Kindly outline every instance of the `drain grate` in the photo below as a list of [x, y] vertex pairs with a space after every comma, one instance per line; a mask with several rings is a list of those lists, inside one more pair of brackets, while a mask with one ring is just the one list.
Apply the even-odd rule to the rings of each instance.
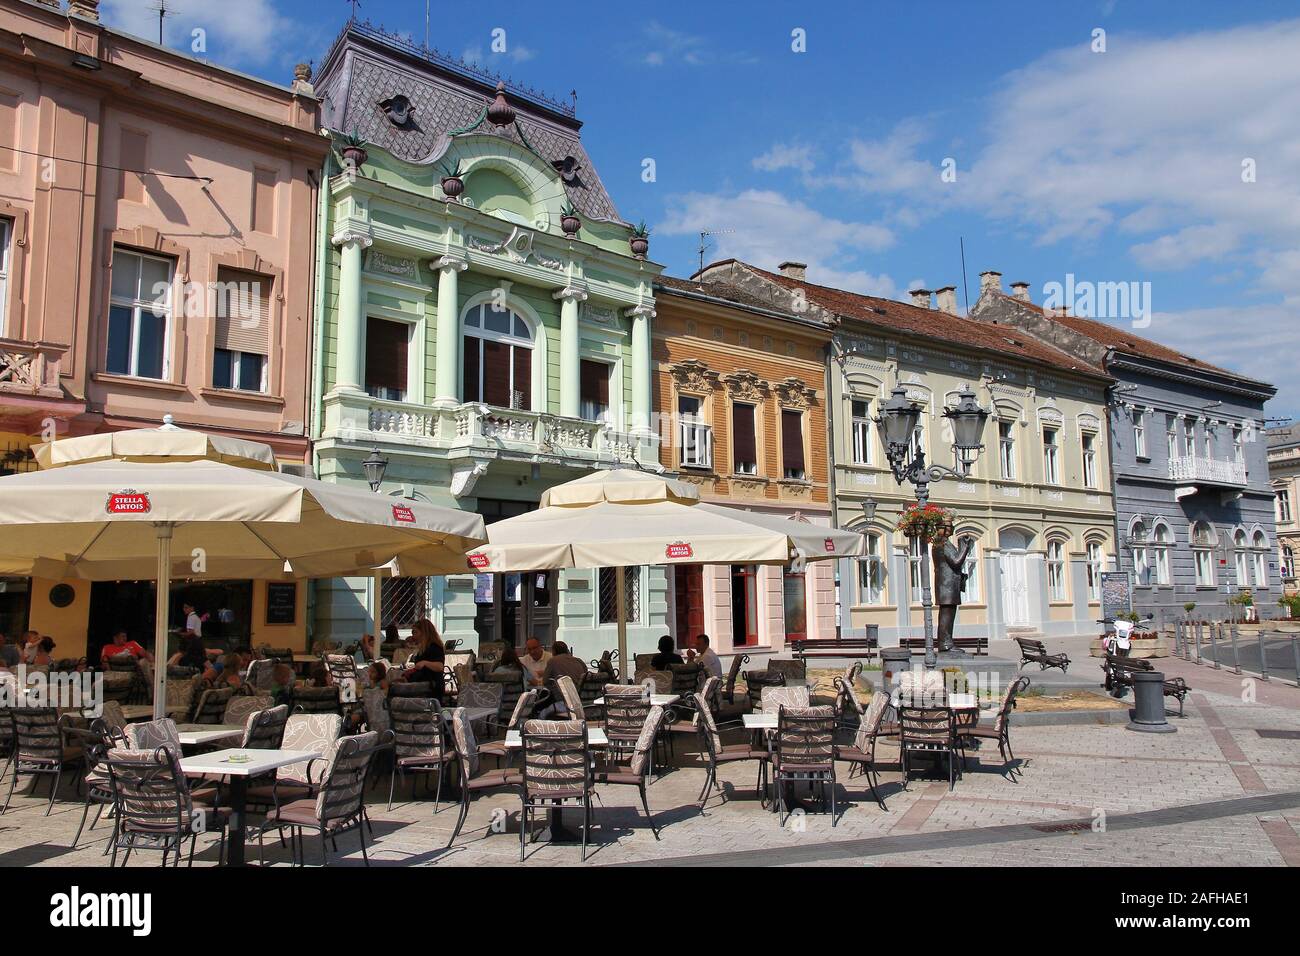
[[1079, 821], [1056, 824], [1032, 825], [1032, 829], [1042, 832], [1047, 833], [1077, 832], [1090, 830], [1092, 825], [1088, 822]]
[[1300, 730], [1261, 729], [1257, 729], [1256, 732], [1259, 737], [1267, 739], [1290, 740], [1300, 740]]

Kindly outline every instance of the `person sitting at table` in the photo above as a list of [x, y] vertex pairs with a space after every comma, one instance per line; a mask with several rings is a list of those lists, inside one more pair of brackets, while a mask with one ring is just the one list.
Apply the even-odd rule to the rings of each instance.
[[56, 646], [54, 640], [48, 636], [44, 636], [39, 642], [37, 646], [37, 652], [33, 661], [33, 666], [44, 667], [48, 667], [53, 663], [52, 652]]
[[122, 655], [128, 655], [137, 660], [142, 659], [152, 662], [153, 656], [134, 640], [130, 640], [125, 630], [118, 630], [112, 637], [111, 641], [101, 649], [101, 664], [106, 664], [110, 657]]
[[276, 706], [290, 703], [295, 685], [294, 672], [288, 664], [281, 662], [275, 664], [272, 669], [271, 682], [269, 693]]
[[536, 638], [529, 638], [525, 645], [526, 653], [520, 658], [520, 662], [523, 666], [526, 680], [530, 686], [542, 686], [545, 670], [550, 660], [551, 655], [543, 649], [540, 641]]
[[389, 685], [390, 680], [389, 675], [389, 668], [381, 661], [375, 661], [370, 664], [368, 669], [369, 683], [370, 687], [380, 688], [386, 691]]
[[201, 638], [191, 632], [182, 632], [181, 638], [180, 649], [167, 660], [168, 666], [179, 666], [192, 668], [201, 672], [207, 668], [208, 662], [208, 653]]
[[30, 664], [34, 663], [38, 653], [41, 636], [36, 630], [29, 630], [25, 632], [23, 640], [22, 657], [23, 662]]
[[500, 674], [508, 672], [522, 673], [524, 668], [515, 649], [512, 644], [507, 643], [504, 647], [491, 672], [493, 674]]
[[560, 676], [568, 676], [574, 681], [575, 685], [580, 685], [587, 672], [586, 666], [582, 660], [571, 654], [566, 643], [562, 641], [556, 641], [552, 647], [551, 656], [543, 673], [543, 682], [554, 680]]
[[413, 626], [412, 635], [416, 642], [416, 654], [410, 659], [410, 665], [405, 672], [404, 679], [407, 683], [426, 683], [430, 685], [431, 696], [442, 698], [445, 687], [445, 648], [441, 638], [432, 622], [426, 618], [422, 618]]
[[367, 633], [362, 636], [358, 646], [359, 663], [364, 663], [376, 660], [378, 656], [376, 652], [376, 640], [374, 635]]
[[682, 657], [676, 653], [673, 637], [665, 635], [658, 640], [658, 653], [651, 658], [651, 670], [668, 671], [671, 665], [684, 663]]
[[312, 687], [327, 687], [333, 684], [332, 676], [323, 662], [317, 662], [310, 667], [308, 674], [308, 684]]
[[707, 634], [699, 634], [693, 639], [694, 647], [688, 653], [688, 662], [698, 662], [703, 665], [705, 672], [705, 677], [716, 677], [721, 679], [723, 670], [721, 662], [717, 654], [710, 648], [710, 639]]
[[[243, 680], [240, 674], [240, 656], [234, 653], [227, 653], [218, 661], [211, 666], [212, 677], [208, 681], [217, 689], [229, 687], [237, 690], [242, 686]], [[205, 671], [205, 679], [209, 673]]]

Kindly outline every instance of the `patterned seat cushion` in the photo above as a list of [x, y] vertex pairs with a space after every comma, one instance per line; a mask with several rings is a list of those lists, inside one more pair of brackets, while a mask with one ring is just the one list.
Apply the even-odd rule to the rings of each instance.
[[[288, 716], [285, 726], [282, 747], [285, 750], [311, 751], [319, 754], [328, 761], [332, 754], [342, 728], [342, 718], [336, 714], [297, 714]], [[281, 767], [277, 772], [277, 782], [309, 784], [309, 766], [313, 761], [307, 760]], [[317, 783], [322, 764], [316, 763]]]
[[181, 751], [181, 744], [176, 724], [169, 717], [158, 720], [128, 724], [124, 729], [127, 746], [130, 750], [152, 752], [161, 746], [179, 755]]
[[775, 713], [783, 706], [789, 708], [807, 708], [809, 704], [809, 693], [806, 687], [793, 687], [774, 686], [761, 688], [761, 710], [765, 713]]
[[549, 720], [530, 720], [525, 722], [522, 733], [524, 743], [523, 758], [525, 790], [531, 798], [563, 798], [581, 795], [589, 772], [588, 754], [584, 750], [573, 746], [573, 737], [585, 735], [585, 723], [580, 720], [553, 721]]
[[664, 707], [656, 705], [652, 707], [646, 718], [634, 749], [630, 765], [630, 769], [634, 774], [641, 775], [645, 773], [648, 768], [650, 756], [654, 743], [655, 737], [662, 723], [664, 715]]

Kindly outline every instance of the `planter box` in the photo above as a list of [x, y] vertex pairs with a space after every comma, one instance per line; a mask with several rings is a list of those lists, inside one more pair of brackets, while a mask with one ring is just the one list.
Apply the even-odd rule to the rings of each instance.
[[[1128, 656], [1132, 658], [1157, 658], [1169, 656], [1171, 651], [1171, 639], [1164, 637], [1154, 638], [1136, 638], [1132, 640], [1130, 652]], [[1104, 658], [1105, 654], [1101, 638], [1095, 638], [1090, 645], [1090, 656], [1097, 658]]]

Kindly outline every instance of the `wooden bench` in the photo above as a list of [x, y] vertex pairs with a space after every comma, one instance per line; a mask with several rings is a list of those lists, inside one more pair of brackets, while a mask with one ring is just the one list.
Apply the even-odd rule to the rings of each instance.
[[[1146, 659], [1123, 657], [1107, 654], [1102, 666], [1105, 674], [1104, 688], [1113, 694], [1121, 687], [1131, 687], [1134, 683], [1134, 674], [1154, 671], [1153, 665]], [[1179, 703], [1179, 717], [1184, 717], [1184, 701], [1190, 689], [1182, 677], [1166, 678], [1163, 683], [1163, 694], [1167, 697], [1175, 697]]]
[[811, 658], [831, 658], [835, 657], [869, 659], [876, 656], [876, 640], [868, 637], [844, 637], [839, 639], [797, 639], [790, 642], [795, 659], [801, 661]]
[[[989, 642], [987, 637], [955, 637], [952, 642], [957, 649], [971, 652], [977, 655], [987, 655]], [[913, 654], [925, 652], [925, 640], [921, 638], [905, 638], [900, 640], [900, 646], [909, 649]], [[938, 643], [936, 638], [935, 644], [937, 649]]]
[[1059, 667], [1065, 673], [1071, 661], [1065, 653], [1049, 654], [1043, 642], [1038, 640], [1016, 637], [1016, 641], [1020, 647], [1021, 655], [1021, 665], [1028, 663], [1040, 663], [1040, 670], [1044, 670], [1050, 667]]

